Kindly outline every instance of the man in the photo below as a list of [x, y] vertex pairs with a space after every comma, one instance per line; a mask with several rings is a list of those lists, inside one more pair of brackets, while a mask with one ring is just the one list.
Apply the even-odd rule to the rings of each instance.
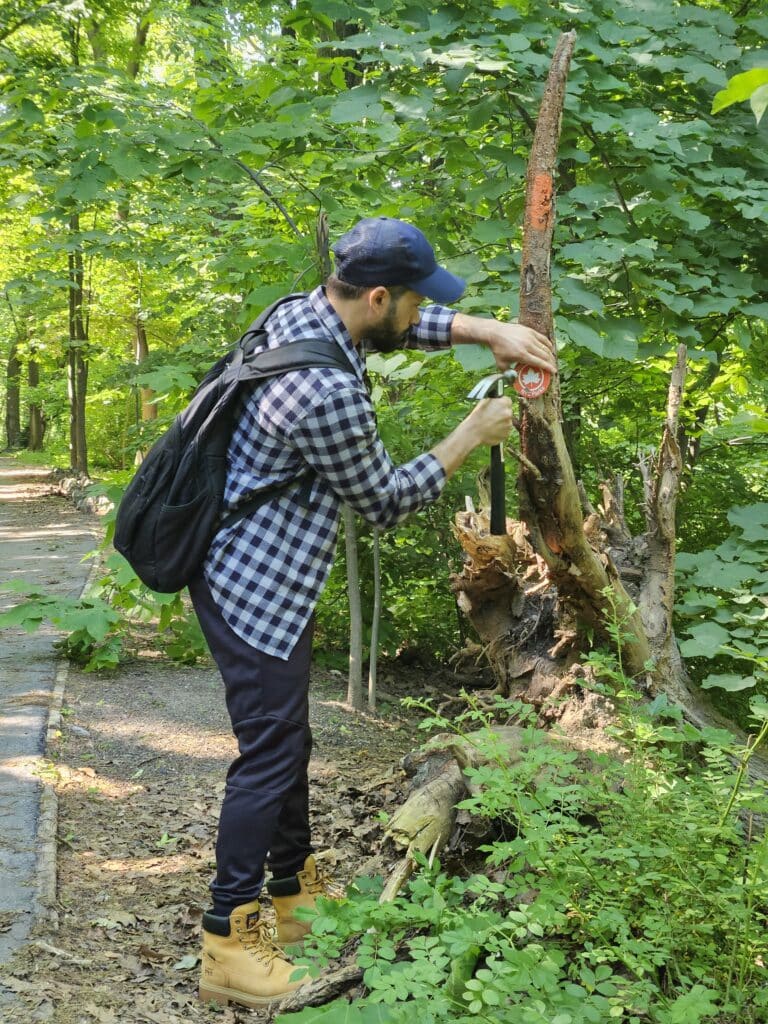
[[[297, 484], [215, 536], [201, 577], [189, 588], [201, 625], [225, 683], [227, 704], [240, 752], [229, 771], [218, 831], [212, 911], [204, 915], [200, 998], [259, 1007], [298, 987], [281, 946], [302, 940], [308, 926], [293, 915], [296, 907], [312, 907], [324, 884], [314, 860], [309, 827], [307, 768], [312, 747], [308, 716], [308, 689], [314, 608], [332, 565], [340, 508], [344, 501], [373, 524], [388, 528], [439, 497], [445, 482], [477, 446], [501, 443], [511, 432], [513, 409], [509, 398], [481, 401], [453, 432], [428, 452], [395, 468], [377, 435], [374, 413], [364, 382], [364, 347], [386, 352], [412, 344], [444, 348], [452, 343], [479, 342], [489, 346], [502, 369], [520, 361], [555, 371], [550, 340], [524, 327], [458, 314], [438, 304], [419, 309], [425, 297], [443, 305], [459, 299], [465, 283], [437, 264], [432, 248], [418, 228], [382, 216], [361, 221], [334, 246], [336, 274], [307, 296], [280, 305], [267, 322], [268, 348], [303, 338], [325, 338], [338, 344], [354, 367], [355, 375], [331, 367], [292, 371], [258, 386], [242, 403], [229, 449], [225, 504], [231, 509], [252, 492], [290, 480]], [[273, 877], [267, 884], [277, 919], [276, 942], [258, 910], [266, 863]]]

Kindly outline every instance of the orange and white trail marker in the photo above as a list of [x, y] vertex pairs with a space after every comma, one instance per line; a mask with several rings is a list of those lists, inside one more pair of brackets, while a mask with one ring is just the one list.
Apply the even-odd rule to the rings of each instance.
[[523, 364], [519, 364], [515, 367], [517, 374], [513, 386], [520, 395], [528, 400], [539, 397], [545, 393], [549, 387], [551, 380], [551, 373], [545, 369]]

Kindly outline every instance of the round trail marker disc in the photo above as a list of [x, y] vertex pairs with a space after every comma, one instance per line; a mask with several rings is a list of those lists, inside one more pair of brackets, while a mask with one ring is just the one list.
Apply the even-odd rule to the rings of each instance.
[[550, 385], [551, 375], [549, 371], [529, 365], [517, 364], [516, 368], [517, 376], [513, 384], [516, 391], [523, 397], [527, 399], [537, 398], [545, 393]]

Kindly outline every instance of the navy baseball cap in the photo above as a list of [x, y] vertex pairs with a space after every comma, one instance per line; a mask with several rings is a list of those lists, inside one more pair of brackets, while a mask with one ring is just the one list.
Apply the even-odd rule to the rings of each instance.
[[465, 290], [465, 281], [438, 265], [433, 249], [422, 232], [411, 224], [388, 217], [362, 219], [334, 245], [336, 276], [348, 284], [366, 287], [387, 286], [403, 286], [438, 303], [450, 303], [458, 300]]

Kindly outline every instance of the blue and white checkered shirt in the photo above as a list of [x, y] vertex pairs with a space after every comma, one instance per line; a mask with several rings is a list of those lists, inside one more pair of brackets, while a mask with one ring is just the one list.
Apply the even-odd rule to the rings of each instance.
[[[308, 495], [302, 492], [301, 484], [271, 499], [249, 516], [220, 531], [214, 539], [204, 565], [205, 578], [224, 619], [240, 638], [266, 653], [286, 660], [309, 620], [328, 577], [335, 551], [340, 510], [343, 502], [378, 527], [391, 527], [438, 497], [445, 483], [445, 473], [437, 458], [427, 453], [395, 468], [378, 435], [373, 407], [364, 383], [364, 362], [346, 329], [321, 288], [307, 296], [279, 305], [267, 323], [268, 348], [307, 338], [328, 338], [338, 343], [355, 369], [355, 376], [332, 367], [291, 371], [258, 385], [244, 401], [229, 447], [225, 505], [230, 508], [254, 491], [305, 475], [309, 467], [314, 473]], [[419, 325], [412, 329], [409, 347], [448, 348], [454, 311], [440, 306], [424, 307]]]

